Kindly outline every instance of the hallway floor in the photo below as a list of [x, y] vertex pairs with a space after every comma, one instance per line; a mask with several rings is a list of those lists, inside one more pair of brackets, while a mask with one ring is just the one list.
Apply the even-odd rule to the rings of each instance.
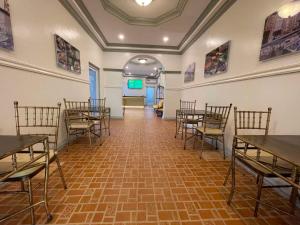
[[[236, 193], [232, 207], [226, 204], [229, 191], [229, 185], [225, 188], [222, 184], [230, 161], [223, 161], [213, 157], [208, 160], [199, 160], [198, 150], [192, 150], [191, 145], [187, 150], [183, 150], [183, 144], [180, 138], [174, 139], [175, 121], [168, 121], [157, 118], [151, 110], [126, 109], [125, 120], [113, 120], [111, 126], [111, 137], [106, 137], [102, 146], [90, 148], [86, 140], [81, 139], [73, 143], [68, 152], [62, 150], [60, 157], [68, 186], [68, 190], [64, 190], [59, 177], [57, 171], [51, 173], [49, 185], [49, 201], [50, 209], [54, 217], [51, 224], [84, 224], [169, 225], [256, 225], [271, 225], [300, 224], [300, 212], [297, 210], [297, 217], [286, 216], [266, 206], [261, 206], [258, 219], [253, 217], [253, 211], [254, 201], [246, 197], [248, 195], [254, 197], [256, 192], [255, 177], [250, 175], [243, 169], [238, 169], [238, 191], [244, 195]], [[16, 197], [6, 196], [0, 198], [0, 213], [16, 209], [16, 205], [21, 206], [27, 202], [27, 198], [22, 195]], [[263, 191], [263, 199], [271, 201], [275, 205], [287, 210], [289, 209], [288, 201], [272, 190], [267, 189]], [[29, 213], [23, 213], [15, 220], [11, 220], [5, 224], [26, 224], [30, 223]], [[39, 224], [44, 224], [46, 219], [43, 208], [38, 206], [36, 216]], [[36, 200], [40, 197], [39, 187], [35, 194]], [[50, 166], [56, 170], [55, 162]], [[40, 182], [36, 178], [35, 183]]]

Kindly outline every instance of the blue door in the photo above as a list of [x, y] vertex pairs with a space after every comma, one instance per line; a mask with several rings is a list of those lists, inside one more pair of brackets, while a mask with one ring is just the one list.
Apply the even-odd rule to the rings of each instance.
[[95, 69], [91, 68], [89, 68], [89, 72], [90, 88], [90, 96], [92, 99], [96, 99], [98, 98], [97, 89], [97, 71]]
[[146, 105], [151, 106], [155, 103], [155, 87], [146, 87]]

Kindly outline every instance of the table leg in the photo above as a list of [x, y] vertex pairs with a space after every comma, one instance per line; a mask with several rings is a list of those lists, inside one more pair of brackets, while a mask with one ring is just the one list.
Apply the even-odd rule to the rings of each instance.
[[49, 144], [48, 137], [44, 142], [44, 147], [45, 147], [48, 154], [46, 157], [46, 163], [45, 172], [44, 189], [44, 205], [47, 216], [47, 222], [51, 221], [52, 220], [52, 216], [49, 210], [48, 205], [48, 195], [47, 197], [48, 191], [48, 186], [49, 170]]
[[[292, 207], [291, 212], [293, 214], [294, 214], [296, 206], [296, 202], [298, 195], [298, 189], [297, 187], [293, 187], [291, 192], [290, 201]], [[292, 178], [294, 183], [297, 184], [299, 184], [299, 177], [297, 169], [297, 167], [294, 167], [293, 170]]]
[[175, 139], [177, 137], [178, 127], [177, 129], [178, 125], [178, 114], [176, 110], [176, 124], [175, 137], [174, 135]]
[[232, 153], [231, 172], [232, 178], [231, 187], [231, 191], [228, 199], [227, 204], [230, 205], [233, 198], [234, 193], [235, 189], [235, 145], [237, 141], [237, 140], [238, 139], [234, 138], [233, 143]]

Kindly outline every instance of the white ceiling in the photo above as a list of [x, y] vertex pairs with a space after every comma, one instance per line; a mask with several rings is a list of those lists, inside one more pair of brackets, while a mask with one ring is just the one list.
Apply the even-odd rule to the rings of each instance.
[[[173, 46], [177, 46], [183, 38], [190, 28], [207, 6], [210, 0], [189, 0], [186, 5], [181, 16], [178, 17], [170, 21], [157, 26], [152, 26], [130, 25], [105, 10], [102, 5], [100, 0], [82, 0], [85, 6], [109, 43], [128, 44], [158, 45]], [[175, 7], [178, 1], [174, 0], [154, 0], [149, 6], [145, 7], [138, 6], [133, 0], [113, 0], [110, 2], [114, 3], [124, 11], [131, 16], [153, 18]], [[120, 33], [124, 34], [125, 38], [123, 41], [117, 38]], [[168, 36], [170, 40], [166, 43], [163, 42], [163, 37]]]
[[[149, 6], [145, 7], [138, 6], [134, 0], [59, 0], [62, 4], [79, 23], [83, 28], [98, 44], [104, 51], [132, 52], [149, 53], [183, 54], [189, 46], [197, 40], [214, 22], [218, 20], [223, 13], [234, 4], [238, 0], [154, 0]], [[124, 40], [118, 39], [119, 33], [125, 36]], [[170, 39], [165, 43], [162, 38], [166, 36]]]
[[[157, 71], [163, 71], [164, 69], [162, 64], [156, 59], [152, 57], [143, 55], [138, 55], [132, 59], [127, 63], [126, 64], [123, 69], [124, 71], [124, 75], [140, 76], [153, 77], [159, 72]], [[144, 64], [142, 64], [137, 60], [141, 58], [146, 59], [147, 59], [147, 62]]]

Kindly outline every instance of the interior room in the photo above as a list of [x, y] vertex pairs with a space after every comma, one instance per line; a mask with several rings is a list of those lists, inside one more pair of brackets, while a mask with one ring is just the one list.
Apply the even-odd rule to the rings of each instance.
[[300, 124], [298, 103], [300, 96], [300, 0], [84, 0], [0, 0], [0, 92], [1, 96], [0, 123], [0, 224], [15, 224], [161, 225], [300, 225]]

